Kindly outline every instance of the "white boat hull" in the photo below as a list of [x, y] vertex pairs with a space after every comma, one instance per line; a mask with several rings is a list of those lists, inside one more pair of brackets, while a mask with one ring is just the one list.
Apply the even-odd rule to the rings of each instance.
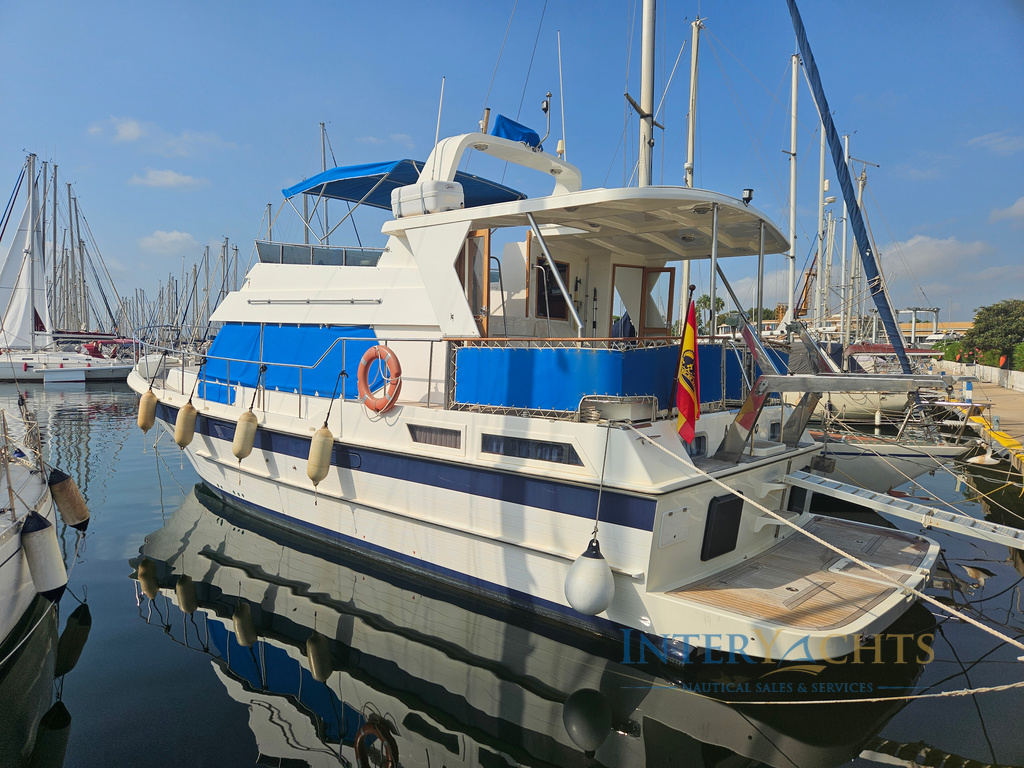
[[829, 439], [826, 455], [836, 460], [836, 469], [829, 476], [837, 480], [871, 490], [883, 493], [900, 486], [928, 472], [933, 472], [945, 463], [951, 462], [968, 450], [969, 446], [938, 443], [931, 444], [911, 441], [897, 442], [892, 439], [878, 439], [868, 435], [846, 435], [839, 439]]
[[125, 381], [134, 364], [119, 360], [96, 358], [75, 353], [33, 353], [12, 351], [0, 358], [0, 382], [42, 382], [46, 384], [85, 383], [96, 381]]
[[[704, 602], [687, 600], [678, 588], [704, 580], [799, 532], [759, 520], [754, 509], [748, 510], [733, 553], [705, 561], [701, 553], [706, 510], [725, 491], [707, 479], [697, 478], [679, 488], [641, 495], [512, 473], [360, 447], [350, 448], [357, 469], [334, 466], [315, 492], [305, 472], [310, 438], [262, 430], [253, 452], [240, 463], [231, 453], [232, 423], [205, 414], [186, 452], [202, 479], [224, 498], [289, 527], [296, 527], [453, 586], [510, 602], [564, 622], [620, 638], [625, 628], [656, 636], [689, 636], [692, 646], [729, 642], [728, 634], [742, 640], [745, 652], [760, 658], [772, 657], [802, 643], [813, 645], [811, 652], [835, 657], [853, 651], [862, 636], [880, 632], [912, 603], [912, 597], [896, 590], [840, 629], [833, 627], [817, 631], [741, 614]], [[593, 618], [570, 609], [563, 590], [567, 572], [591, 537], [594, 526], [592, 511], [598, 492], [603, 494], [599, 539], [614, 575], [615, 593], [610, 608]], [[736, 468], [732, 486], [778, 510], [785, 488], [772, 483], [792, 467], [806, 466], [819, 447], [810, 443], [804, 450]], [[921, 587], [934, 561], [938, 547], [933, 547], [907, 583]], [[177, 410], [161, 404], [157, 421], [171, 432]], [[805, 526], [816, 518], [798, 511], [789, 516]], [[716, 637], [709, 640], [693, 635], [695, 626]], [[580, 501], [580, 508], [570, 509], [565, 499]]]
[[[21, 540], [21, 529], [28, 510], [20, 503], [17, 510], [17, 519], [12, 521], [10, 512], [4, 510], [0, 524], [0, 604], [0, 645], [5, 640], [28, 609], [38, 594], [31, 575]], [[40, 481], [40, 475], [19, 464], [12, 464], [11, 480], [16, 490], [16, 496], [46, 519], [52, 526], [57, 524], [55, 509], [45, 482]], [[6, 501], [7, 492], [4, 488], [3, 493]]]

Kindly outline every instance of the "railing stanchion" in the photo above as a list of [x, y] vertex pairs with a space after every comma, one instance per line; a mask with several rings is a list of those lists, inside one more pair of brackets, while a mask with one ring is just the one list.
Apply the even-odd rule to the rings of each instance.
[[430, 402], [432, 386], [432, 376], [433, 354], [433, 340], [429, 340], [428, 372], [427, 393], [426, 406], [429, 410], [431, 402]]

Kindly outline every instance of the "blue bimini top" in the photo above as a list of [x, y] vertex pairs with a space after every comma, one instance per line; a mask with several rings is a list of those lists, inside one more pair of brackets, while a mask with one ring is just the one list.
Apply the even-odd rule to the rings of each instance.
[[[333, 168], [316, 175], [282, 191], [287, 200], [301, 193], [363, 204], [387, 210], [391, 210], [391, 192], [396, 188], [407, 186], [418, 182], [424, 162], [408, 159], [396, 161]], [[462, 185], [466, 208], [525, 199], [527, 195], [493, 181], [459, 171], [454, 180]]]

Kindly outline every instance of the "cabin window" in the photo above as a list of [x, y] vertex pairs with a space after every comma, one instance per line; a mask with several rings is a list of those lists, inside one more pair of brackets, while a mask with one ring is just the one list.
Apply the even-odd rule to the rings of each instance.
[[[568, 306], [549, 265], [545, 262], [539, 265], [535, 271], [537, 289], [535, 307], [535, 313], [538, 318], [545, 318], [563, 320], [569, 320]], [[569, 286], [569, 263], [555, 262], [556, 267], [564, 285]]]
[[411, 438], [416, 443], [426, 444], [441, 447], [457, 449], [461, 449], [461, 431], [452, 429], [414, 424], [407, 424]]
[[498, 435], [483, 434], [481, 450], [485, 453], [578, 466], [583, 466], [583, 463], [572, 445], [568, 444], [535, 440]]
[[697, 434], [691, 443], [686, 445], [686, 450], [689, 456], [693, 458], [707, 455], [707, 434]]
[[777, 421], [771, 421], [769, 427], [769, 440], [777, 442], [781, 439], [781, 435], [782, 431], [781, 422]]

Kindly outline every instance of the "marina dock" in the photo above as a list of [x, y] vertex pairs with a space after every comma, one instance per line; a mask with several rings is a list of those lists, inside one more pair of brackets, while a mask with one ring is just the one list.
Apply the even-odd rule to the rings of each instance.
[[974, 407], [971, 414], [967, 416], [969, 423], [977, 429], [981, 436], [992, 448], [993, 453], [1008, 459], [1015, 470], [1024, 473], [1024, 393], [1002, 387], [992, 383], [982, 382], [973, 382], [973, 401]]

